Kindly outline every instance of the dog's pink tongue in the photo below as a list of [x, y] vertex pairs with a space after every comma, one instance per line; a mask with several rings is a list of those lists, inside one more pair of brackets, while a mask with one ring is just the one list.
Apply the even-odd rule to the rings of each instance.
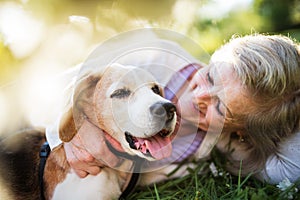
[[144, 140], [140, 142], [144, 144], [143, 146], [146, 147], [141, 149], [144, 151], [148, 150], [153, 157], [158, 160], [171, 156], [172, 150], [172, 146], [170, 137], [162, 137], [159, 135], [157, 135], [153, 136], [153, 137], [145, 139], [138, 139], [140, 140]]

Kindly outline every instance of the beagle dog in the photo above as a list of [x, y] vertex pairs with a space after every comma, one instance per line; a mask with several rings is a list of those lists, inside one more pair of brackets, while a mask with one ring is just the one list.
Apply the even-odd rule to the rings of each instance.
[[[48, 157], [42, 173], [42, 181], [39, 182], [39, 171], [41, 160], [39, 155], [41, 147], [45, 141], [45, 131], [41, 129], [35, 129], [27, 130], [1, 140], [0, 149], [0, 181], [1, 187], [0, 192], [7, 199], [51, 199], [118, 199], [125, 190], [137, 165], [144, 160], [155, 161], [169, 156], [172, 151], [171, 139], [173, 135], [176, 123], [176, 107], [169, 101], [165, 99], [161, 88], [152, 75], [140, 68], [132, 66], [125, 66], [118, 64], [113, 64], [100, 70], [82, 75], [74, 87], [71, 104], [69, 108], [63, 115], [60, 121], [59, 130], [60, 139], [64, 142], [69, 142], [86, 120], [103, 130], [121, 145], [124, 151], [122, 154], [129, 157], [116, 169], [106, 167], [96, 176], [90, 175], [83, 179], [79, 178], [71, 169], [67, 161], [63, 143], [52, 151]], [[161, 177], [156, 179], [151, 175], [149, 181], [145, 180], [140, 181], [144, 184], [162, 179]]]

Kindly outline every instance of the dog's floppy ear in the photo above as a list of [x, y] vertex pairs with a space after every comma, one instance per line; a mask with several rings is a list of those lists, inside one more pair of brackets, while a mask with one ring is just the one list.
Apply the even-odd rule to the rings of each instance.
[[64, 142], [69, 142], [74, 137], [77, 132], [74, 119], [73, 112], [72, 108], [69, 109], [69, 110], [62, 115], [59, 126], [59, 135], [60, 139]]
[[96, 64], [91, 64], [91, 66], [87, 66], [83, 67], [77, 76], [77, 81], [72, 85], [73, 91], [69, 101], [70, 102], [69, 107], [65, 113], [61, 117], [59, 125], [59, 135], [60, 139], [64, 142], [68, 142], [72, 140], [72, 139], [80, 128], [84, 121], [87, 120], [91, 121], [92, 123], [95, 122], [93, 98], [95, 88], [103, 73], [106, 67], [99, 67], [93, 66]]
[[73, 98], [72, 105], [62, 116], [60, 120], [59, 129], [59, 137], [63, 142], [67, 142], [71, 141], [83, 123], [84, 120], [88, 119], [92, 122], [94, 118], [93, 113], [94, 108], [92, 103], [94, 90], [97, 82], [99, 81], [100, 77], [92, 75], [81, 80], [75, 87], [74, 93], [72, 97]]
[[73, 115], [74, 121], [76, 124], [76, 126], [79, 130], [79, 128], [87, 118], [91, 122], [95, 123], [94, 102], [93, 103], [95, 89], [97, 84], [101, 77], [101, 75], [97, 74], [93, 74], [89, 76], [88, 76], [83, 79], [82, 78], [74, 90], [73, 101]]

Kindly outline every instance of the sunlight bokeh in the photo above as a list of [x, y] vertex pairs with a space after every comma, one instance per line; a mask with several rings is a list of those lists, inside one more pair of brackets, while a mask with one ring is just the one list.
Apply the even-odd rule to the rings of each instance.
[[41, 21], [33, 17], [30, 12], [26, 11], [16, 4], [12, 3], [7, 3], [0, 6], [0, 22], [1, 32], [3, 39], [4, 44], [8, 47], [13, 55], [17, 59], [21, 59], [31, 55], [33, 52], [39, 45], [42, 41], [43, 37], [45, 34], [45, 24]]
[[[173, 0], [155, 1], [133, 0], [82, 1], [72, 0], [26, 0], [12, 1], [0, 1], [0, 111], [0, 132], [11, 129], [15, 129], [25, 126], [29, 123], [35, 125], [44, 125], [51, 122], [60, 108], [57, 105], [57, 101], [60, 97], [60, 82], [52, 82], [57, 75], [83, 61], [95, 47], [98, 44], [122, 32], [142, 28], [153, 27], [171, 30], [185, 35], [191, 38], [210, 54], [234, 34], [242, 35], [257, 32], [283, 33], [291, 35], [298, 39], [300, 38], [299, 25], [300, 21], [297, 6], [287, 5], [284, 9], [289, 9], [290, 19], [284, 21], [284, 26], [280, 26], [277, 21], [272, 27], [272, 20], [275, 15], [270, 13], [277, 12], [270, 0], [236, 0], [232, 1], [214, 0]], [[201, 55], [197, 49], [188, 49], [195, 57], [201, 60]]]

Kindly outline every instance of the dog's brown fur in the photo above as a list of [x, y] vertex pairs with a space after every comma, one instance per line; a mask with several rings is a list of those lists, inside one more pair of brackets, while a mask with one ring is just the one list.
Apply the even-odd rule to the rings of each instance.
[[63, 148], [58, 148], [52, 152], [47, 160], [45, 173], [44, 174], [44, 179], [47, 180], [47, 184], [45, 186], [45, 196], [51, 198], [52, 196], [57, 183], [61, 183], [65, 178], [67, 173], [69, 172], [70, 168], [69, 164], [67, 162], [64, 150]]
[[38, 174], [39, 168], [39, 152], [42, 145], [45, 141], [45, 137], [44, 130], [40, 129], [32, 129], [28, 130], [25, 130], [6, 138], [1, 141], [0, 146], [0, 171], [1, 187], [6, 188], [9, 194], [0, 194], [0, 197], [7, 195], [11, 196], [11, 199], [18, 200], [32, 200], [40, 198], [40, 188], [38, 180], [39, 178]]

